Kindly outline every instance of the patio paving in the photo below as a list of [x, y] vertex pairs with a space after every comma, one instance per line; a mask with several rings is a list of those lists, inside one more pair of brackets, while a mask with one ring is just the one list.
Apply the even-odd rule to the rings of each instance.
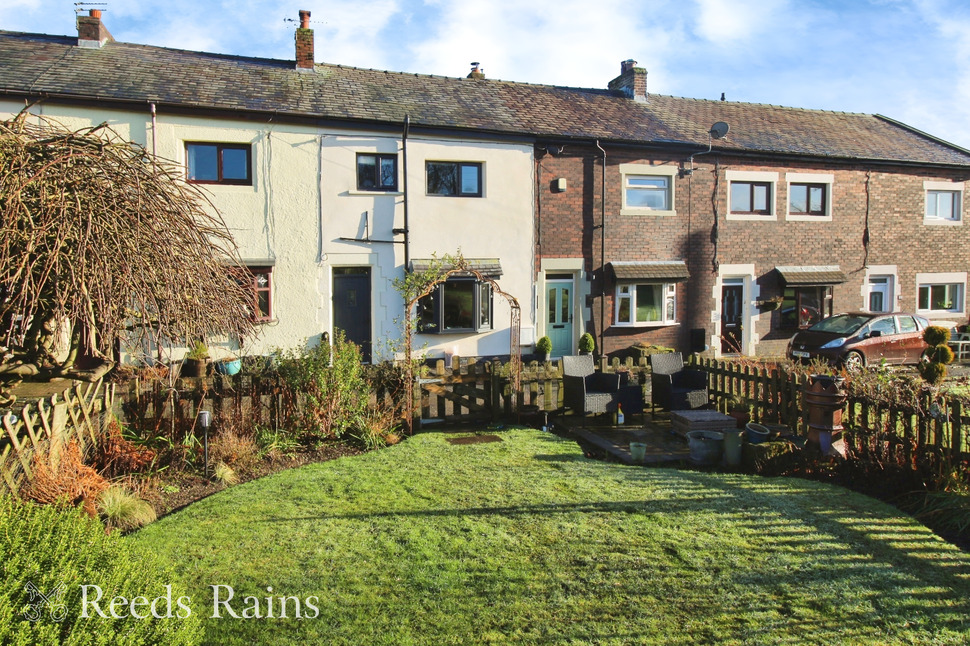
[[610, 415], [589, 416], [585, 417], [566, 415], [555, 417], [552, 421], [555, 430], [561, 433], [571, 435], [606, 452], [621, 462], [628, 464], [635, 464], [631, 457], [630, 442], [643, 442], [646, 446], [646, 455], [642, 464], [656, 465], [686, 462], [690, 456], [686, 439], [673, 434], [669, 414], [658, 415], [657, 419], [652, 419], [649, 414], [629, 416], [626, 424], [620, 426], [614, 425]]

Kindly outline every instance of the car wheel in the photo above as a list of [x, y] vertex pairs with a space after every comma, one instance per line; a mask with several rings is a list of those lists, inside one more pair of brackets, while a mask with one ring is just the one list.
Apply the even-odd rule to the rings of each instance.
[[862, 369], [866, 364], [864, 356], [860, 353], [856, 351], [850, 351], [844, 356], [843, 363], [847, 370], [854, 371]]

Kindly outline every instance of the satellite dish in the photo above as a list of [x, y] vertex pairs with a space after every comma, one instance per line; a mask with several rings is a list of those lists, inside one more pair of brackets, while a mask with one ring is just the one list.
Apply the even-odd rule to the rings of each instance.
[[710, 129], [709, 133], [713, 139], [721, 139], [728, 133], [729, 129], [729, 125], [724, 122], [716, 122]]

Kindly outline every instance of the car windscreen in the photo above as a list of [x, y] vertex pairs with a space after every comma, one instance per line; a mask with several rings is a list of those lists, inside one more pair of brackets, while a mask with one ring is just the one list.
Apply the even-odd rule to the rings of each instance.
[[837, 315], [822, 320], [809, 328], [810, 331], [832, 333], [842, 335], [849, 335], [854, 333], [865, 324], [871, 320], [872, 316], [846, 315]]

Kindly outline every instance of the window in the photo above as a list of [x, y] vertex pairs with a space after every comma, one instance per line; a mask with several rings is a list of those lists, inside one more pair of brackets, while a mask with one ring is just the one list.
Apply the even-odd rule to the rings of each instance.
[[795, 329], [808, 327], [827, 317], [832, 316], [832, 286], [797, 286], [799, 287], [785, 287], [781, 307], [779, 329]]
[[731, 182], [731, 213], [766, 215], [771, 215], [771, 184], [766, 182]]
[[963, 183], [932, 181], [924, 181], [925, 195], [925, 211], [924, 224], [960, 224], [962, 220], [962, 203]]
[[948, 221], [956, 221], [960, 219], [960, 194], [956, 191], [928, 191], [926, 199], [926, 219], [936, 219]]
[[482, 164], [470, 162], [433, 162], [429, 161], [426, 166], [427, 172], [427, 194], [434, 195], [472, 197], [482, 197]]
[[729, 183], [728, 194], [728, 219], [746, 220], [776, 219], [775, 190], [779, 174], [771, 172], [749, 171], [729, 171], [724, 174]]
[[357, 158], [357, 189], [364, 191], [397, 191], [397, 154], [364, 154], [358, 153]]
[[616, 299], [616, 326], [638, 326], [676, 324], [676, 283], [645, 283], [643, 284], [622, 284], [617, 286]]
[[254, 321], [273, 321], [272, 296], [272, 267], [261, 267], [249, 266], [245, 268], [249, 275], [249, 285], [252, 289], [253, 301], [252, 307]]
[[786, 173], [786, 178], [788, 185], [788, 206], [787, 219], [791, 220], [812, 221], [831, 221], [832, 211], [832, 187], [834, 180], [834, 174], [800, 173]]
[[420, 300], [417, 307], [418, 331], [424, 333], [457, 333], [480, 332], [492, 329], [492, 292], [490, 284], [470, 279], [450, 279], [436, 287], [432, 293]]
[[918, 290], [918, 310], [928, 312], [963, 312], [963, 291], [964, 285], [959, 283], [948, 283], [946, 284], [920, 284]]
[[789, 213], [795, 215], [801, 215], [822, 216], [826, 215], [827, 189], [827, 184], [813, 184], [791, 183], [789, 187]]
[[251, 185], [251, 145], [245, 144], [186, 143], [187, 176], [188, 182], [201, 183]]
[[674, 203], [674, 179], [678, 171], [674, 166], [653, 166], [645, 164], [622, 164], [618, 167], [621, 173], [623, 189], [621, 215], [675, 215]]

